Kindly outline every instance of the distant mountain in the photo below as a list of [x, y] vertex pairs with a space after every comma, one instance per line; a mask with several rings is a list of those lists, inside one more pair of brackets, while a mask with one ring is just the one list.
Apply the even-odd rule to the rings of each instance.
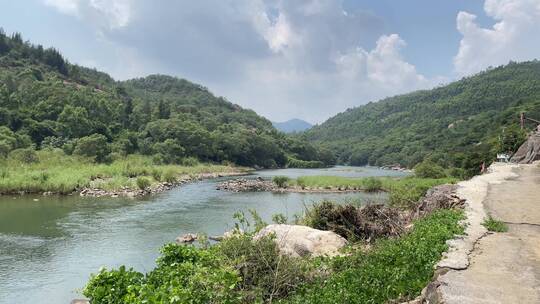
[[280, 131], [287, 133], [299, 132], [304, 131], [312, 127], [313, 125], [303, 120], [295, 118], [284, 122], [272, 122], [273, 126]]

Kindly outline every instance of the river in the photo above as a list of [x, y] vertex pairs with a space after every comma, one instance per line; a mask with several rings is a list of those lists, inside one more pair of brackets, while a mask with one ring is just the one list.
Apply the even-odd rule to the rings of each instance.
[[[273, 214], [282, 213], [291, 219], [294, 214], [301, 214], [305, 207], [324, 199], [329, 199], [340, 202], [351, 201], [362, 203], [368, 201], [385, 201], [385, 193], [368, 194], [364, 193], [328, 194], [270, 193], [229, 193], [216, 190], [217, 179], [188, 184], [157, 195], [136, 199], [108, 198], [91, 198], [75, 196], [0, 196], [0, 304], [27, 303], [56, 304], [69, 303], [72, 298], [81, 298], [80, 291], [91, 274], [103, 266], [114, 267], [124, 264], [144, 272], [152, 269], [160, 247], [165, 243], [173, 241], [179, 235], [189, 232], [203, 232], [209, 235], [218, 235], [231, 228], [234, 222], [232, 217], [235, 212], [254, 209], [269, 223]], [[401, 176], [405, 173], [369, 167], [340, 167], [326, 169], [287, 169], [258, 171], [253, 175], [268, 178], [277, 175], [285, 175], [293, 178], [305, 175], [333, 175], [351, 177], [380, 176]]]

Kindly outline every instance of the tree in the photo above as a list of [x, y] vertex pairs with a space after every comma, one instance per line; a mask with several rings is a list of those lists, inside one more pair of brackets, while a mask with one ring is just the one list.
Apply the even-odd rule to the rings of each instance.
[[92, 135], [81, 138], [77, 140], [75, 148], [72, 154], [88, 157], [98, 162], [102, 162], [106, 160], [111, 151], [106, 137], [100, 134], [92, 134]]
[[89, 119], [88, 114], [85, 108], [81, 107], [74, 107], [70, 105], [66, 105], [63, 110], [59, 116], [58, 121], [60, 125], [61, 131], [66, 137], [73, 138], [78, 138], [92, 133], [92, 124]]

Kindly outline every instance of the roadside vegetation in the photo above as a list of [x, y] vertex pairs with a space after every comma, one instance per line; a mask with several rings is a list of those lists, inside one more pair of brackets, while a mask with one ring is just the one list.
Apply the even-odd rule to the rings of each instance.
[[507, 232], [508, 228], [507, 224], [499, 220], [494, 219], [493, 217], [489, 216], [490, 217], [486, 218], [482, 224], [488, 231], [495, 232]]
[[216, 173], [245, 172], [247, 168], [201, 163], [190, 159], [186, 160], [185, 165], [156, 165], [150, 157], [138, 155], [130, 155], [111, 160], [110, 162], [97, 164], [90, 158], [82, 156], [66, 155], [61, 149], [48, 149], [36, 151], [29, 149], [20, 149], [12, 152], [7, 159], [0, 159], [0, 193], [16, 193], [23, 192], [27, 193], [50, 192], [67, 194], [85, 187], [99, 188], [109, 191], [121, 190], [123, 186], [134, 189], [151, 187], [161, 182], [175, 183], [181, 177], [194, 177], [200, 174], [209, 173]]

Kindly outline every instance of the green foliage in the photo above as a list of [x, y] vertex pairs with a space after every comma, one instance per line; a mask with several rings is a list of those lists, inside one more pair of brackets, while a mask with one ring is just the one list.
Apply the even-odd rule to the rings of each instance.
[[136, 190], [136, 177], [143, 177], [152, 182], [159, 180], [151, 177], [155, 174], [163, 174], [165, 180], [171, 180], [178, 175], [196, 175], [204, 173], [237, 172], [245, 169], [209, 164], [200, 164], [196, 166], [162, 165], [155, 166], [149, 157], [134, 155], [119, 158], [108, 164], [97, 164], [86, 158], [81, 159], [80, 157], [67, 155], [60, 149], [46, 149], [36, 151], [38, 161], [29, 163], [11, 158], [7, 160], [0, 159], [0, 193], [12, 193], [25, 192], [36, 193], [49, 191], [66, 194], [85, 187], [99, 188], [112, 191], [116, 191], [125, 186]]
[[144, 190], [149, 187], [150, 187], [151, 183], [150, 182], [147, 178], [143, 177], [137, 177], [136, 182], [138, 188], [142, 190]]
[[321, 161], [308, 161], [300, 160], [292, 158], [288, 158], [287, 165], [287, 167], [292, 168], [323, 168], [327, 166], [326, 164]]
[[17, 149], [10, 152], [9, 155], [9, 160], [12, 161], [28, 164], [34, 163], [39, 161], [39, 160], [38, 156], [35, 150], [31, 148], [20, 148], [22, 149]]
[[403, 302], [415, 298], [432, 278], [435, 263], [440, 260], [442, 254], [447, 248], [446, 241], [455, 235], [463, 233], [463, 228], [458, 223], [463, 217], [462, 212], [453, 210], [439, 210], [428, 216], [415, 222], [413, 230], [400, 238], [381, 240], [368, 252], [356, 251], [349, 257], [344, 257], [335, 263], [337, 272], [330, 277], [308, 285], [298, 291], [287, 303], [376, 303]]
[[111, 151], [108, 143], [106, 137], [100, 134], [91, 134], [93, 135], [83, 137], [77, 140], [75, 148], [72, 154], [88, 157], [98, 162], [102, 162], [106, 160]]
[[503, 222], [495, 219], [490, 216], [491, 217], [486, 218], [482, 224], [484, 226], [489, 230], [487, 231], [498, 232], [507, 232], [508, 230], [508, 226]]
[[375, 192], [379, 191], [383, 189], [383, 185], [381, 180], [377, 178], [371, 177], [367, 177], [363, 182], [363, 190], [367, 192]]
[[280, 213], [278, 214], [274, 214], [272, 217], [272, 222], [274, 222], [276, 224], [287, 224], [288, 220], [286, 216], [284, 214]]
[[[48, 49], [22, 41], [20, 33], [9, 37], [2, 32], [0, 36], [0, 149], [0, 157], [5, 157], [11, 150], [33, 146], [37, 148], [61, 148], [68, 154], [74, 153], [94, 158], [99, 162], [106, 161], [110, 150], [122, 156], [133, 154], [155, 155], [155, 164], [172, 164], [195, 165], [199, 161], [220, 163], [226, 161], [242, 166], [259, 167], [285, 167], [288, 155], [311, 164], [323, 161], [327, 166], [334, 161], [328, 151], [316, 148], [305, 140], [290, 137], [275, 130], [269, 121], [250, 110], [244, 109], [222, 98], [214, 96], [208, 89], [183, 79], [161, 75], [156, 75], [125, 81], [115, 81], [105, 73], [68, 63], [56, 49]], [[102, 138], [108, 146], [103, 145]]]
[[443, 178], [447, 177], [445, 171], [445, 169], [439, 165], [428, 160], [425, 160], [414, 167], [414, 175], [420, 178], [431, 178], [436, 179]]
[[168, 170], [166, 170], [163, 174], [163, 180], [169, 183], [173, 183], [177, 182], [177, 175], [175, 171], [170, 169]]
[[84, 289], [83, 294], [88, 298], [92, 299], [93, 303], [108, 304], [128, 303], [129, 292], [133, 287], [142, 283], [144, 279], [144, 275], [131, 269], [126, 270], [125, 266], [121, 266], [118, 270], [109, 270], [102, 268], [97, 274], [93, 274]]
[[[540, 119], [540, 61], [535, 60], [530, 62], [514, 63], [492, 69], [431, 90], [418, 91], [408, 94], [396, 96], [348, 110], [307, 131], [303, 136], [313, 143], [322, 145], [335, 151], [339, 158], [337, 162], [358, 165], [370, 164], [379, 166], [399, 164], [411, 168], [429, 156], [431, 160], [447, 168], [455, 167], [464, 169], [469, 177], [478, 173], [482, 162], [488, 164], [494, 160], [498, 151], [515, 151], [517, 146], [523, 142], [523, 134], [519, 130], [519, 113], [526, 112], [529, 117]], [[529, 123], [526, 127], [530, 130], [534, 125]]]
[[237, 271], [222, 264], [220, 256], [213, 251], [174, 244], [167, 244], [161, 250], [162, 255], [157, 261], [157, 267], [145, 276], [132, 271], [126, 271], [122, 265], [119, 270], [101, 271], [90, 279], [82, 294], [91, 299], [93, 303], [195, 303], [239, 303], [239, 297], [235, 289], [240, 280]]
[[309, 279], [309, 270], [311, 267], [307, 260], [280, 255], [276, 244], [271, 237], [264, 237], [253, 241], [249, 235], [239, 235], [222, 241], [217, 247], [218, 251], [225, 256], [224, 262], [229, 265], [237, 265], [240, 271], [241, 279], [238, 288], [243, 297], [243, 303], [268, 303], [285, 297], [293, 290], [299, 286], [306, 283]]
[[280, 188], [286, 188], [288, 183], [290, 179], [286, 176], [274, 176], [272, 179], [273, 183], [274, 183]]

